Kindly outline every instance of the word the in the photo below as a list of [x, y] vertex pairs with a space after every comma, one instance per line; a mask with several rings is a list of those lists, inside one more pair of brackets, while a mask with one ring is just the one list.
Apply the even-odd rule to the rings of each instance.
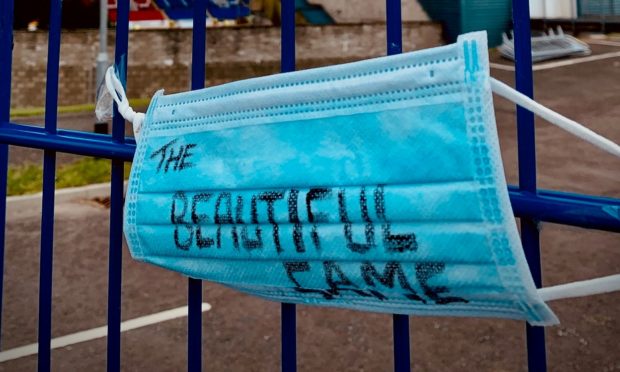
[[157, 168], [158, 173], [163, 169], [165, 174], [168, 172], [172, 163], [174, 163], [172, 170], [175, 171], [180, 171], [194, 166], [194, 164], [186, 160], [194, 155], [189, 151], [195, 147], [196, 147], [196, 144], [188, 144], [179, 146], [176, 152], [173, 146], [177, 141], [179, 139], [174, 139], [158, 149], [151, 154], [149, 159], [153, 159], [160, 156], [160, 159]]

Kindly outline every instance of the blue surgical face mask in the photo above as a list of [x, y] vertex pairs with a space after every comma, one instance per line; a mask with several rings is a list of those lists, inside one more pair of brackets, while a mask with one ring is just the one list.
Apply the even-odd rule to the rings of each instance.
[[[557, 324], [557, 318], [543, 300], [568, 296], [562, 288], [537, 292], [525, 260], [508, 197], [498, 143], [490, 87], [524, 105], [537, 105], [497, 82], [490, 83], [486, 38], [484, 32], [462, 35], [454, 45], [361, 62], [249, 80], [181, 94], [155, 94], [145, 117], [132, 112], [112, 71], [107, 80], [124, 116], [133, 119], [139, 138], [126, 197], [125, 234], [133, 257], [192, 277], [213, 281], [265, 298], [280, 301], [406, 314], [496, 317], [522, 319], [538, 325]], [[618, 287], [618, 276], [601, 279], [610, 289]], [[589, 140], [617, 152], [617, 145], [594, 138]], [[562, 125], [575, 132], [574, 126], [562, 118]]]

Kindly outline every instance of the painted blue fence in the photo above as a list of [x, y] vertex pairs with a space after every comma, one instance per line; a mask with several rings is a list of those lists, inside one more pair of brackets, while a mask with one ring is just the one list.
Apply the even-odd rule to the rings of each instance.
[[[51, 0], [45, 120], [44, 128], [10, 123], [10, 98], [11, 94], [13, 11], [14, 0], [0, 0], [0, 227], [0, 272], [4, 271], [4, 250], [6, 211], [6, 190], [9, 144], [44, 150], [44, 173], [41, 236], [38, 355], [38, 367], [40, 371], [50, 371], [51, 310], [52, 268], [56, 151], [111, 159], [111, 212], [110, 217], [107, 364], [108, 371], [120, 371], [121, 273], [123, 186], [123, 163], [132, 159], [136, 142], [124, 136], [125, 123], [115, 108], [112, 136], [57, 129], [58, 75], [61, 34], [61, 0]], [[517, 111], [519, 156], [519, 185], [508, 187], [515, 215], [521, 218], [522, 238], [528, 262], [537, 286], [541, 285], [538, 221], [544, 221], [609, 231], [620, 232], [620, 223], [604, 211], [610, 206], [617, 206], [620, 201], [598, 197], [540, 190], [536, 186], [536, 155], [534, 135], [534, 116], [520, 107]], [[513, 9], [516, 49], [516, 83], [518, 91], [533, 96], [533, 80], [530, 47], [529, 9], [527, 1], [513, 1]], [[202, 364], [201, 306], [202, 286], [199, 280], [188, 279], [188, 371], [200, 371]], [[282, 304], [281, 312], [282, 352], [282, 371], [296, 371], [296, 310], [293, 304]], [[282, 0], [282, 39], [281, 72], [295, 70], [295, 0]], [[411, 363], [408, 316], [394, 315], [393, 324], [394, 346], [394, 370], [409, 371]], [[120, 68], [121, 80], [126, 81], [128, 38], [129, 0], [119, 1], [115, 61]], [[402, 52], [401, 17], [401, 0], [386, 0], [387, 55]], [[543, 328], [527, 326], [528, 364], [531, 371], [546, 371], [545, 337]], [[193, 30], [192, 89], [202, 89], [205, 79], [205, 29], [200, 27]], [[205, 24], [205, 11], [208, 0], [194, 0], [194, 24]], [[2, 285], [0, 280], [0, 310]]]

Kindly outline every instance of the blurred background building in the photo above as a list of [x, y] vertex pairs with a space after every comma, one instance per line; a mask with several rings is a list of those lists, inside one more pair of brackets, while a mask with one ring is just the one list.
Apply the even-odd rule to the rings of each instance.
[[[457, 34], [475, 30], [486, 29], [490, 35], [491, 44], [499, 43], [501, 33], [510, 29], [511, 0], [402, 0], [402, 21], [436, 21], [442, 23], [447, 43], [453, 41]], [[576, 28], [611, 30], [620, 23], [620, 0], [529, 0], [532, 19], [549, 20]], [[383, 22], [385, 18], [385, 5], [383, 1], [369, 0], [295, 0], [298, 23], [318, 25], [335, 24], [355, 24]], [[254, 25], [279, 25], [280, 0], [210, 0], [207, 26]], [[194, 0], [131, 0], [130, 28], [134, 29], [155, 28], [191, 28], [191, 7]], [[98, 28], [99, 23], [99, 0], [63, 0], [63, 28], [68, 29]], [[15, 1], [15, 25], [17, 29], [47, 29], [49, 0]], [[113, 23], [116, 18], [116, 0], [102, 0], [108, 2], [109, 20]]]
[[[134, 98], [148, 98], [161, 86], [169, 92], [188, 90], [191, 55], [192, 0], [131, 0], [130, 23], [129, 79], [128, 94]], [[279, 72], [280, 32], [277, 27], [280, 23], [280, 0], [208, 0], [207, 84], [212, 85], [240, 79]], [[297, 28], [297, 67], [301, 69], [376, 57], [385, 54], [385, 2], [374, 0], [295, 0]], [[492, 48], [502, 43], [502, 33], [511, 30], [511, 0], [402, 0], [403, 36], [403, 50], [408, 51], [453, 42], [459, 34], [485, 29], [489, 36], [489, 44]], [[101, 38], [98, 33], [100, 0], [63, 0], [62, 16], [63, 34], [59, 85], [61, 105], [93, 103], [98, 85], [96, 67]], [[42, 87], [45, 77], [49, 0], [15, 1], [15, 44], [13, 58], [12, 107], [43, 106], [44, 96]], [[530, 0], [533, 27], [541, 30], [559, 25], [569, 32], [607, 32], [617, 30], [620, 23], [620, 0]], [[102, 47], [112, 57], [114, 41], [114, 28], [110, 27]], [[114, 26], [117, 0], [103, 0], [107, 6], [109, 25]]]

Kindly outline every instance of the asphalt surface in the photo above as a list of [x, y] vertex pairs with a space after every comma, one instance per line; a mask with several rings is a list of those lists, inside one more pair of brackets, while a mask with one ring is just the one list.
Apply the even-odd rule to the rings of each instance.
[[[99, 204], [84, 200], [56, 205], [52, 336], [57, 337], [106, 324], [108, 234], [109, 210]], [[412, 368], [418, 371], [524, 371], [527, 365], [524, 324], [516, 321], [461, 318], [411, 317]], [[203, 298], [213, 307], [203, 315], [203, 358], [205, 371], [279, 371], [280, 335], [279, 304], [257, 299], [205, 281]], [[392, 366], [391, 316], [343, 310], [298, 306], [298, 363], [300, 371], [390, 371]], [[620, 291], [612, 294], [553, 302], [552, 307], [563, 324], [547, 329], [549, 371], [620, 371]], [[616, 142], [620, 142], [620, 57], [535, 72], [535, 94], [538, 101], [580, 122]], [[37, 341], [37, 323], [40, 210], [8, 209], [2, 341], [3, 351]], [[538, 185], [546, 188], [620, 198], [620, 160], [540, 120], [536, 120]], [[620, 235], [543, 223], [541, 235], [542, 262], [545, 286], [620, 272]], [[124, 246], [122, 319], [130, 319], [186, 305], [187, 280], [177, 274], [133, 261]], [[122, 366], [124, 371], [177, 371], [186, 369], [186, 317], [123, 333]], [[106, 339], [102, 338], [54, 350], [52, 354], [53, 369], [57, 371], [103, 371], [106, 363]], [[514, 105], [496, 97], [495, 107], [507, 180], [514, 184], [518, 180]], [[84, 130], [92, 129], [92, 117], [85, 115], [61, 116], [60, 127]], [[27, 371], [36, 369], [36, 355], [0, 364], [0, 371]], [[32, 150], [12, 150], [10, 162], [40, 161], [40, 152]], [[492, 69], [492, 75], [512, 84], [512, 72]], [[595, 54], [619, 50], [611, 46], [592, 46]], [[70, 156], [59, 161], [71, 161]]]

